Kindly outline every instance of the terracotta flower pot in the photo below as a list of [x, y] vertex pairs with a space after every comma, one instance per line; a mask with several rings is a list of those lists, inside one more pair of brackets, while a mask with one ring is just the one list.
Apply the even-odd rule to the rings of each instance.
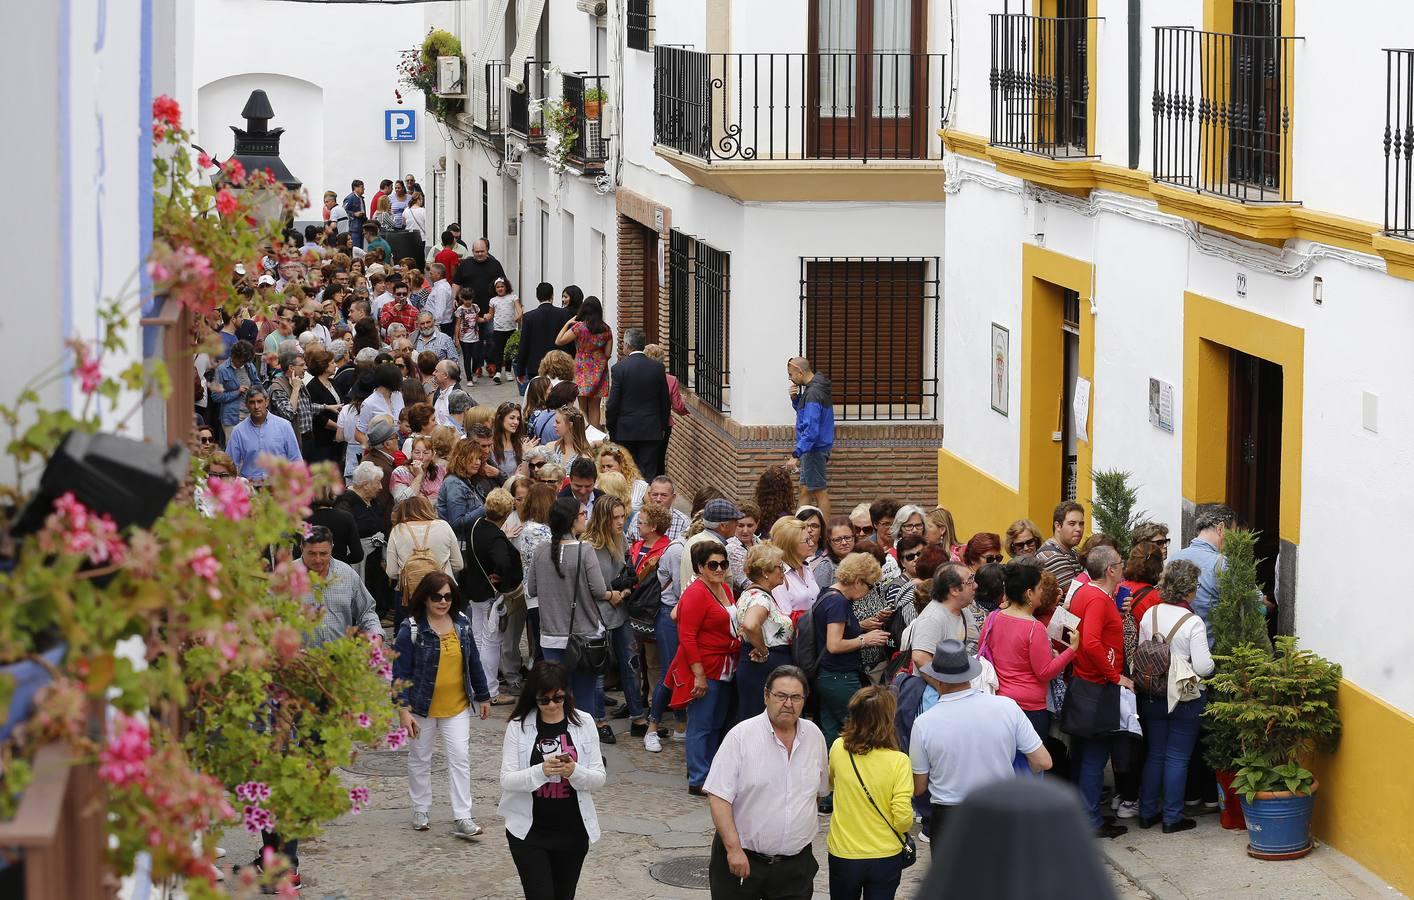
[[1221, 802], [1221, 812], [1220, 821], [1223, 828], [1230, 830], [1245, 830], [1246, 826], [1239, 797], [1232, 791], [1231, 786], [1236, 774], [1232, 771], [1220, 770], [1215, 773], [1219, 789], [1219, 798]]
[[600, 119], [601, 109], [601, 101], [597, 100], [590, 100], [586, 99], [584, 102], [584, 111], [586, 119], [591, 120], [596, 120]]

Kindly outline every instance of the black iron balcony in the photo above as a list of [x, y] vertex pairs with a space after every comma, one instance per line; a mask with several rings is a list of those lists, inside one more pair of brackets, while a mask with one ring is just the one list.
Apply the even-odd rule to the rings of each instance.
[[941, 144], [936, 132], [942, 122], [946, 98], [943, 54], [917, 53], [708, 53], [661, 45], [655, 48], [655, 144], [709, 163], [717, 161], [856, 159], [860, 161], [941, 158]]
[[507, 89], [505, 93], [505, 110], [508, 130], [521, 136], [533, 145], [544, 143], [543, 119], [539, 103], [531, 103], [545, 97], [545, 77], [542, 63], [534, 59], [527, 59], [523, 79], [523, 90], [519, 92]]
[[474, 129], [485, 136], [499, 137], [506, 123], [504, 118], [506, 90], [503, 85], [503, 80], [508, 71], [508, 66], [503, 60], [484, 63], [473, 76], [470, 107]]
[[1291, 202], [1291, 152], [1292, 76], [1295, 44], [1300, 38], [1266, 34], [1230, 34], [1167, 26], [1156, 28], [1155, 83], [1153, 98], [1153, 173], [1156, 181], [1245, 202]]
[[991, 67], [990, 72], [991, 108], [989, 141], [992, 145], [1055, 158], [1091, 156], [1089, 101], [1089, 49], [1092, 18], [1050, 18], [1016, 14], [995, 14], [991, 16]]
[[575, 137], [569, 149], [568, 160], [579, 167], [587, 169], [600, 169], [608, 156], [609, 138], [605, 114], [608, 98], [608, 76], [564, 73], [562, 77], [562, 99], [571, 112]]
[[1395, 237], [1414, 240], [1414, 49], [1387, 49], [1386, 53], [1387, 81], [1386, 119], [1383, 139], [1385, 166], [1385, 191], [1384, 232]]

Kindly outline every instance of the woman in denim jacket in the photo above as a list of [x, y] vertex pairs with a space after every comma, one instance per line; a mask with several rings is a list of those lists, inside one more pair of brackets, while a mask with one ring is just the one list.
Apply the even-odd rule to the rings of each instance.
[[431, 757], [439, 732], [448, 762], [454, 836], [469, 840], [484, 831], [472, 818], [472, 798], [469, 759], [471, 708], [474, 701], [481, 719], [488, 717], [490, 698], [465, 607], [452, 578], [441, 571], [427, 574], [409, 601], [411, 617], [400, 626], [395, 642], [396, 656], [393, 672], [395, 681], [409, 682], [399, 695], [401, 724], [411, 737], [408, 759], [410, 793], [414, 808], [412, 829], [428, 831], [431, 802]]
[[[253, 362], [254, 352], [252, 345], [245, 341], [237, 341], [231, 348], [230, 356], [215, 369], [215, 383], [209, 388], [209, 400], [219, 405], [219, 422], [226, 429], [239, 423], [245, 409], [243, 388], [261, 384], [259, 374]], [[244, 373], [246, 379], [244, 385], [238, 376], [238, 370]]]

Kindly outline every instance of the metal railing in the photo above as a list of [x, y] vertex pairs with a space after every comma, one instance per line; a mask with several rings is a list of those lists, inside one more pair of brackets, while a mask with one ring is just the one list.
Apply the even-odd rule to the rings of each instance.
[[609, 136], [607, 132], [604, 110], [608, 100], [608, 76], [562, 73], [562, 98], [573, 113], [575, 138], [571, 145], [568, 156], [571, 161], [585, 168], [601, 168], [608, 156]]
[[509, 69], [505, 61], [492, 61], [483, 64], [473, 76], [471, 99], [471, 111], [475, 128], [492, 135], [499, 133], [503, 127], [506, 91], [502, 82]]
[[720, 412], [727, 412], [726, 393], [728, 386], [728, 324], [730, 289], [730, 254], [698, 240], [695, 245], [693, 263], [694, 297], [693, 388], [701, 400]]
[[1385, 163], [1385, 188], [1384, 233], [1401, 238], [1414, 239], [1414, 49], [1386, 49], [1386, 119], [1383, 140]]
[[941, 143], [936, 132], [943, 120], [946, 102], [945, 55], [912, 53], [710, 53], [660, 45], [655, 47], [654, 143], [710, 163], [717, 160], [892, 159], [940, 159]]
[[832, 380], [836, 416], [844, 420], [885, 421], [931, 421], [936, 418], [939, 380], [938, 361], [940, 270], [938, 257], [830, 257], [801, 259], [800, 352]]
[[1155, 82], [1153, 97], [1153, 171], [1155, 180], [1244, 202], [1292, 201], [1290, 172], [1291, 152], [1292, 73], [1297, 37], [1219, 33], [1180, 27], [1156, 27]]
[[627, 45], [629, 49], [648, 51], [653, 48], [653, 23], [654, 17], [651, 12], [650, 0], [627, 0], [625, 19]]
[[1085, 157], [1093, 154], [1089, 146], [1089, 34], [1092, 18], [1050, 18], [1016, 14], [992, 14], [991, 19], [991, 66], [989, 77], [991, 95], [990, 144], [1051, 157]]
[[531, 98], [544, 98], [546, 85], [542, 62], [529, 58], [525, 63], [524, 88], [520, 93], [507, 89], [505, 93], [505, 107], [508, 130], [528, 139], [533, 144], [544, 142], [542, 113], [539, 106], [531, 113]]
[[690, 345], [691, 259], [694, 241], [692, 237], [673, 228], [669, 234], [668, 261], [668, 318], [669, 322], [668, 363], [667, 370], [682, 384], [687, 384], [691, 349]]

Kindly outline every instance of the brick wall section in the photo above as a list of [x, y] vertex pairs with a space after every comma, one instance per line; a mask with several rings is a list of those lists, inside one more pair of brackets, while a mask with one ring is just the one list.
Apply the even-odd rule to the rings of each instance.
[[651, 234], [638, 222], [626, 215], [618, 214], [616, 227], [618, 268], [617, 295], [618, 301], [616, 334], [621, 335], [626, 328], [643, 328], [644, 304], [644, 267], [646, 256], [646, 241]]
[[[937, 452], [942, 442], [943, 426], [936, 423], [900, 423], [862, 424], [836, 422], [836, 441], [829, 468], [831, 505], [833, 514], [845, 514], [857, 504], [887, 495], [931, 506], [938, 501]], [[735, 500], [752, 497], [756, 480], [765, 467], [784, 462], [793, 449], [794, 426], [743, 426], [701, 403], [688, 390], [683, 393], [693, 415], [676, 420], [668, 455], [668, 469], [680, 497], [689, 499], [698, 489], [711, 484]]]

